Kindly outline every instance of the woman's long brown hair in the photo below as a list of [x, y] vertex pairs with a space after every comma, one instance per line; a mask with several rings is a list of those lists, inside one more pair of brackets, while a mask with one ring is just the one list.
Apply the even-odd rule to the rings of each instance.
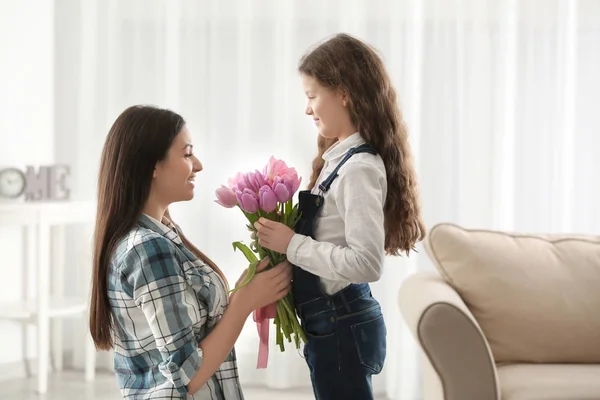
[[[382, 158], [386, 168], [388, 190], [384, 208], [385, 222], [385, 249], [387, 254], [396, 255], [404, 252], [408, 255], [415, 245], [424, 238], [426, 230], [420, 212], [420, 198], [407, 129], [398, 106], [396, 94], [382, 60], [371, 47], [359, 40], [346, 34], [339, 34], [314, 48], [302, 58], [299, 67], [299, 72], [315, 79], [323, 86], [334, 91], [341, 90], [348, 94], [349, 100], [347, 105], [352, 123], [367, 143], [373, 146]], [[313, 162], [309, 190], [314, 186], [324, 165], [322, 154], [338, 140], [319, 137], [318, 144], [318, 154]]]
[[[98, 197], [93, 249], [93, 266], [90, 311], [90, 332], [97, 349], [107, 350], [113, 347], [112, 336], [113, 323], [108, 293], [108, 276], [112, 257], [120, 240], [136, 225], [150, 192], [153, 173], [156, 163], [164, 159], [175, 138], [185, 125], [184, 119], [174, 112], [150, 106], [132, 106], [124, 111], [116, 120], [110, 130], [106, 139], [101, 158], [98, 186]], [[221, 271], [180, 232], [184, 244], [202, 260], [209, 265], [227, 282]], [[167, 210], [165, 217], [171, 219]]]

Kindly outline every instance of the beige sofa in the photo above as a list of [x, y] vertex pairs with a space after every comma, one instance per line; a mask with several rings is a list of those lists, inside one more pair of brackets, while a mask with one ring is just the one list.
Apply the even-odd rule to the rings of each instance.
[[524, 235], [482, 230], [469, 230], [450, 224], [439, 224], [432, 228], [425, 242], [426, 251], [437, 268], [435, 273], [416, 273], [404, 282], [398, 295], [402, 314], [422, 350], [423, 400], [489, 400], [554, 399], [569, 400], [600, 399], [600, 236]]

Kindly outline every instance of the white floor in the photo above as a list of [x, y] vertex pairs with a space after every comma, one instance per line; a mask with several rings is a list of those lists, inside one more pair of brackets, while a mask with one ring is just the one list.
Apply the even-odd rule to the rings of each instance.
[[[81, 372], [64, 372], [62, 373], [54, 373], [50, 376], [48, 393], [44, 396], [38, 395], [35, 391], [35, 377], [28, 379], [22, 379], [9, 382], [1, 382], [0, 387], [0, 399], [5, 400], [108, 400], [121, 400], [114, 375], [106, 373], [97, 373], [95, 382], [87, 384], [82, 380]], [[272, 397], [276, 399], [295, 400], [310, 400], [314, 399], [312, 391], [277, 390], [245, 387], [244, 393], [246, 400], [263, 400]]]

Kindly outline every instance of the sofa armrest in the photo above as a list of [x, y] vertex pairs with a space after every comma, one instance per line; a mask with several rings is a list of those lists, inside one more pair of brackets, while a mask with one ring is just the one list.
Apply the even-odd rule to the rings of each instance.
[[423, 390], [425, 400], [435, 399], [454, 400], [479, 399], [494, 400], [500, 399], [497, 371], [489, 345], [479, 325], [456, 291], [437, 273], [417, 273], [406, 279], [400, 288], [398, 300], [401, 312], [409, 328], [423, 350], [425, 357], [435, 372], [433, 377], [425, 375], [426, 378], [440, 379], [436, 386], [441, 387], [441, 393], [435, 394], [435, 382], [425, 383]]

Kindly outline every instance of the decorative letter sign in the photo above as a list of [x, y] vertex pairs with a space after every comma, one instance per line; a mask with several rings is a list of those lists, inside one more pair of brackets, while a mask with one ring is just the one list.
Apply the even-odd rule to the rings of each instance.
[[33, 166], [27, 166], [25, 172], [13, 167], [0, 168], [0, 199], [16, 199], [23, 195], [26, 202], [69, 201], [71, 190], [69, 185], [70, 167], [65, 165], [53, 165], [51, 166], [41, 166], [37, 169]]

